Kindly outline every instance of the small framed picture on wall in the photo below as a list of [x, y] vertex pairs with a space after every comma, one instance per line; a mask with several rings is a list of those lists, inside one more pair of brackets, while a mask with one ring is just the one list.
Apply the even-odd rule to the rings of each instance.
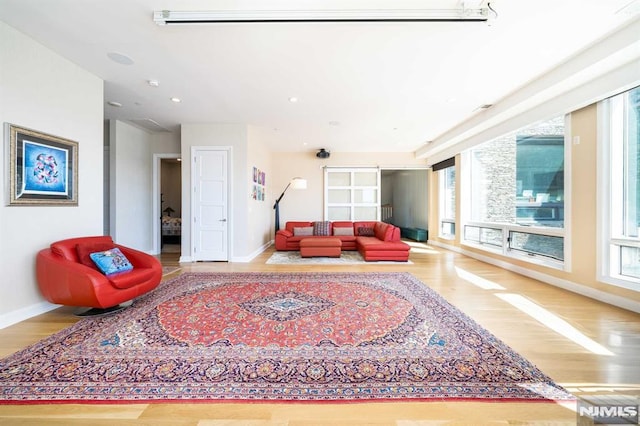
[[258, 168], [254, 166], [252, 170], [253, 172], [252, 178], [253, 182], [251, 193], [251, 198], [257, 201], [265, 201], [266, 197], [266, 173]]

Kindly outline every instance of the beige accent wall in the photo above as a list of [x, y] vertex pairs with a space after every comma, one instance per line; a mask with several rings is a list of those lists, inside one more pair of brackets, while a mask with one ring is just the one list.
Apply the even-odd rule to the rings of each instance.
[[110, 120], [110, 199], [110, 236], [120, 244], [151, 253], [153, 249], [152, 198], [152, 137], [150, 133], [127, 123], [116, 120]]
[[460, 155], [456, 156], [456, 206], [456, 240], [447, 240], [439, 237], [439, 188], [438, 173], [431, 172], [429, 193], [430, 217], [429, 225], [431, 241], [463, 250], [465, 252], [487, 258], [510, 269], [529, 271], [534, 277], [547, 276], [550, 283], [568, 283], [585, 294], [590, 294], [597, 298], [608, 295], [640, 303], [640, 293], [602, 282], [597, 280], [597, 227], [598, 209], [596, 201], [597, 191], [597, 105], [593, 104], [571, 113], [571, 167], [565, 167], [565, 172], [569, 172], [571, 177], [571, 189], [565, 201], [565, 206], [570, 203], [570, 216], [565, 243], [570, 244], [571, 260], [571, 271], [565, 271], [534, 264], [477, 249], [460, 243], [462, 231], [461, 227], [460, 190], [462, 183], [461, 178]]
[[[282, 228], [286, 221], [299, 220], [323, 220], [324, 192], [324, 167], [368, 167], [395, 168], [426, 167], [426, 161], [422, 159], [417, 159], [413, 153], [360, 153], [332, 152], [329, 159], [318, 159], [315, 155], [316, 151], [311, 149], [307, 152], [272, 153], [272, 161], [273, 179], [267, 184], [267, 191], [271, 207], [293, 177], [301, 177], [307, 180], [307, 190], [288, 190], [280, 203], [280, 223]], [[271, 213], [272, 223], [274, 223], [274, 214], [272, 209]], [[274, 224], [272, 224], [272, 236]]]
[[[596, 225], [597, 208], [596, 204], [597, 186], [597, 156], [597, 127], [596, 106], [592, 105], [571, 114], [572, 143], [571, 148], [572, 165], [571, 178], [571, 202], [572, 206], [571, 219], [571, 247], [572, 273], [567, 275], [573, 281], [591, 285], [595, 285], [596, 269]], [[580, 140], [574, 144], [573, 140]]]
[[267, 148], [268, 144], [261, 139], [261, 133], [253, 126], [248, 126], [248, 148], [247, 161], [245, 173], [247, 174], [247, 186], [241, 190], [248, 200], [248, 237], [247, 259], [258, 254], [268, 245], [272, 238], [270, 233], [272, 221], [273, 201], [268, 196], [268, 189], [264, 201], [252, 199], [251, 195], [253, 188], [253, 167], [256, 167], [265, 173], [265, 188], [272, 187], [273, 174], [271, 164], [271, 156]]

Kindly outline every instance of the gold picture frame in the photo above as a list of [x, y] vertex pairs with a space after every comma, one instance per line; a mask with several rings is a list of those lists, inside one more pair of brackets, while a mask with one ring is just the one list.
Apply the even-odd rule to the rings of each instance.
[[78, 206], [78, 142], [11, 124], [5, 123], [5, 138], [8, 142], [9, 173], [7, 194], [9, 194], [8, 205], [56, 205]]

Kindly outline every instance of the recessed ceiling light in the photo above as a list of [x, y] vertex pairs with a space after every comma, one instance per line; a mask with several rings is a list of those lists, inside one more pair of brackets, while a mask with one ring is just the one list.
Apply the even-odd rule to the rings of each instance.
[[148, 80], [147, 82], [149, 86], [156, 87], [160, 86], [159, 85], [159, 81], [157, 80]]
[[484, 110], [491, 108], [494, 105], [492, 104], [482, 104], [473, 111]]
[[170, 98], [171, 101], [175, 103], [180, 103], [181, 101], [181, 99], [176, 97], [174, 97]]
[[289, 102], [294, 103], [298, 102], [298, 98], [296, 97], [289, 97]]
[[122, 107], [122, 104], [118, 102], [114, 101], [107, 101], [108, 105], [115, 107]]
[[108, 58], [117, 63], [124, 65], [130, 65], [134, 64], [134, 61], [129, 57], [123, 54], [115, 52], [110, 52], [107, 54]]

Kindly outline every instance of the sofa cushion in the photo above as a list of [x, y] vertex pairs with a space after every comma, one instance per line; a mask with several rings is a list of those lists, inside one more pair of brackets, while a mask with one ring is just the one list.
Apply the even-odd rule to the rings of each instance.
[[293, 230], [293, 235], [296, 236], [312, 236], [313, 234], [314, 228], [312, 227], [294, 227]]
[[282, 229], [278, 231], [277, 231], [276, 235], [281, 235], [285, 237], [290, 237], [294, 236], [293, 232], [286, 229]]
[[92, 253], [91, 252], [90, 257], [97, 266], [100, 271], [107, 275], [131, 271], [134, 267], [118, 248], [113, 248], [108, 250]]
[[316, 236], [329, 236], [330, 234], [330, 222], [328, 221], [317, 221], [313, 223], [313, 235]]
[[357, 228], [357, 235], [360, 236], [375, 236], [374, 229], [373, 227], [366, 226], [362, 226]]
[[333, 235], [336, 236], [353, 236], [354, 234], [353, 227], [335, 227], [334, 225], [333, 230]]
[[332, 227], [349, 227], [353, 228], [354, 227], [354, 223], [351, 221], [332, 221]]
[[410, 246], [402, 241], [382, 241], [375, 237], [361, 237], [357, 239], [358, 248], [361, 253], [369, 251], [376, 252], [384, 252], [403, 251], [410, 252]]
[[374, 233], [375, 237], [382, 241], [391, 241], [393, 233], [393, 226], [383, 222], [379, 222], [374, 225]]
[[115, 245], [113, 243], [101, 242], [90, 242], [86, 243], [80, 243], [76, 245], [76, 250], [79, 262], [94, 269], [99, 271], [99, 269], [95, 262], [91, 259], [90, 254], [93, 253], [100, 252], [108, 250], [115, 248]]
[[126, 273], [121, 273], [115, 274], [108, 276], [108, 280], [113, 286], [119, 289], [125, 289], [130, 288], [145, 282], [149, 280], [153, 277], [153, 268], [137, 268]]
[[307, 221], [287, 221], [285, 225], [285, 229], [288, 230], [293, 233], [293, 229], [296, 227], [311, 227], [313, 226], [313, 222]]

